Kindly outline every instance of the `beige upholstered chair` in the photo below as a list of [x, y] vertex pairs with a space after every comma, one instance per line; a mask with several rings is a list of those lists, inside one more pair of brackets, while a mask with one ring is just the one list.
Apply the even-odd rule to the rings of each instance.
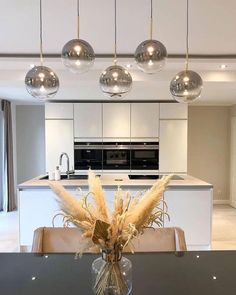
[[80, 231], [76, 228], [63, 228], [57, 227], [53, 228], [49, 227], [42, 227], [35, 230], [34, 235], [32, 248], [32, 252], [39, 253], [51, 253], [55, 252], [62, 253], [74, 253], [78, 252], [79, 247], [81, 242], [81, 235]]
[[[62, 253], [75, 253], [78, 251], [81, 240], [81, 234], [77, 228], [49, 228], [43, 227], [35, 230], [34, 235], [32, 250], [32, 252], [39, 253], [51, 253], [55, 252]], [[181, 229], [177, 228], [159, 228], [157, 229], [146, 229], [143, 235], [134, 241], [135, 248], [135, 252], [147, 252], [170, 251], [186, 251], [186, 246], [184, 233]]]
[[149, 228], [144, 231], [143, 235], [134, 240], [133, 244], [135, 248], [135, 252], [157, 252], [180, 251], [186, 251], [187, 249], [186, 245], [184, 232], [181, 228], [159, 228], [155, 229]]

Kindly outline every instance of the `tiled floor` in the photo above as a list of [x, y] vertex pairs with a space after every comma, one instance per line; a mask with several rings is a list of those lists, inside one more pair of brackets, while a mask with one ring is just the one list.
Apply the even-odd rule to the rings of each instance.
[[218, 206], [214, 206], [213, 215], [213, 236], [212, 245], [213, 249], [218, 250], [236, 250], [236, 209], [229, 206], [223, 205], [216, 205]]
[[[212, 248], [215, 250], [236, 250], [236, 209], [229, 206], [221, 205], [215, 205], [213, 212], [213, 233]], [[0, 252], [14, 252], [19, 251], [18, 246], [18, 215], [17, 211], [12, 213], [0, 213]]]
[[19, 251], [18, 244], [18, 232], [19, 228], [18, 224], [19, 224], [18, 212], [5, 213], [1, 212], [0, 212], [0, 252], [15, 252]]

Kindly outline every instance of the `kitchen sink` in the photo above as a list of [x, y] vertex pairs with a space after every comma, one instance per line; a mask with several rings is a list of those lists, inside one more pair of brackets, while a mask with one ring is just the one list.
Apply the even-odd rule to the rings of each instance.
[[[71, 174], [69, 177], [70, 180], [86, 180], [88, 179], [88, 175], [81, 175], [75, 174]], [[67, 175], [63, 174], [62, 173], [61, 178], [62, 180], [67, 179]], [[41, 177], [40, 180], [48, 180], [48, 175]], [[100, 175], [96, 175], [99, 176], [100, 178]]]
[[[134, 180], [153, 180], [161, 178], [162, 175], [144, 175], [130, 174], [132, 175], [128, 175], [129, 179]], [[183, 180], [185, 179], [177, 175], [173, 175], [171, 179], [174, 180]]]

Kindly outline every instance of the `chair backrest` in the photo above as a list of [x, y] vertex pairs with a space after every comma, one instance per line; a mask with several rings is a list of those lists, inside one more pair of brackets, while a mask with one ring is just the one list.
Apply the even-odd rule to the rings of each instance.
[[[42, 227], [35, 230], [34, 235], [32, 250], [32, 252], [37, 253], [51, 253], [55, 252], [60, 253], [74, 253], [78, 252], [82, 241], [81, 232], [76, 228], [61, 228], [57, 227], [53, 228], [49, 227]], [[135, 252], [149, 252], [172, 251], [186, 251], [186, 245], [185, 240], [184, 233], [181, 229], [177, 228], [160, 228], [156, 229], [146, 229], [143, 234], [138, 239], [134, 239], [133, 243], [135, 247]], [[92, 249], [90, 252], [94, 252]], [[128, 250], [124, 252], [128, 252]]]
[[145, 230], [143, 234], [137, 238], [133, 240], [134, 250], [136, 252], [157, 252], [180, 251], [186, 251], [187, 249], [185, 239], [184, 231], [182, 229], [173, 227], [171, 228], [155, 228], [157, 229], [149, 228], [145, 229]]
[[34, 233], [33, 243], [32, 248], [32, 252], [39, 253], [51, 253], [55, 252], [62, 253], [74, 253], [78, 252], [81, 244], [81, 232], [76, 228], [66, 228], [54, 227], [56, 228], [48, 227], [42, 227], [35, 230]]

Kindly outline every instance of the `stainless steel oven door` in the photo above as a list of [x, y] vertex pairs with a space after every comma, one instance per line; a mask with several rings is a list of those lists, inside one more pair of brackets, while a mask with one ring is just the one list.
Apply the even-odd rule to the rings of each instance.
[[130, 168], [130, 146], [128, 145], [119, 144], [113, 145], [115, 144], [105, 144], [103, 148], [103, 169], [106, 170], [129, 170]]
[[74, 148], [74, 162], [75, 170], [86, 170], [90, 168], [96, 170], [102, 170], [102, 146], [101, 144], [87, 143], [75, 143]]
[[131, 169], [134, 170], [158, 170], [159, 168], [159, 145], [150, 143], [151, 144], [133, 145], [131, 148]]

